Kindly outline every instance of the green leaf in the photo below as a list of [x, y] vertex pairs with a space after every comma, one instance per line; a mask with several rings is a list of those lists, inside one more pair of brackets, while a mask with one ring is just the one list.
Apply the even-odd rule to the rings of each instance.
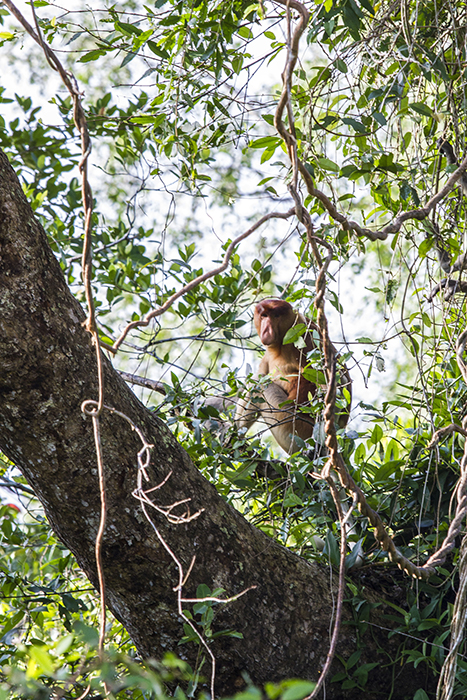
[[61, 655], [67, 652], [71, 648], [74, 638], [74, 634], [68, 634], [57, 641], [55, 648], [58, 655]]
[[106, 54], [106, 51], [102, 50], [92, 50], [84, 55], [78, 59], [78, 61], [83, 63], [95, 61]]
[[432, 238], [428, 238], [423, 241], [422, 241], [418, 247], [418, 251], [419, 255], [421, 258], [425, 258], [427, 254], [434, 246], [434, 239]]
[[331, 682], [340, 682], [347, 678], [347, 676], [346, 672], [342, 671], [336, 674], [331, 678]]
[[80, 621], [76, 621], [73, 626], [74, 630], [76, 631], [86, 644], [93, 648], [97, 648], [98, 644], [99, 637], [98, 632], [95, 628]]
[[236, 56], [232, 61], [232, 67], [235, 73], [239, 74], [243, 66], [244, 61], [243, 56]]
[[310, 681], [298, 680], [290, 680], [283, 683], [288, 683], [288, 686], [281, 695], [281, 700], [301, 700], [311, 693], [317, 684]]
[[128, 36], [135, 35], [139, 36], [143, 31], [135, 24], [128, 23], [119, 21], [115, 23], [115, 27], [119, 30], [124, 34]]
[[325, 543], [324, 551], [322, 552], [328, 556], [330, 561], [333, 566], [338, 567], [340, 562], [340, 553], [338, 544], [331, 530], [328, 529], [326, 534]]
[[349, 165], [344, 166], [340, 169], [339, 176], [349, 178], [354, 172], [358, 171], [358, 169], [356, 165], [352, 164], [347, 164]]
[[366, 456], [366, 449], [364, 444], [360, 443], [355, 451], [354, 455], [354, 459], [356, 464], [361, 464], [364, 460]]
[[348, 72], [348, 68], [346, 64], [342, 59], [338, 58], [335, 63], [338, 70], [344, 74]]
[[360, 37], [360, 20], [355, 11], [349, 5], [345, 5], [343, 9], [343, 15], [344, 23], [350, 30], [352, 37], [359, 41]]
[[160, 47], [157, 43], [151, 40], [149, 40], [146, 45], [152, 52], [153, 53], [159, 57], [166, 59], [170, 58], [169, 57], [169, 53], [165, 50]]
[[131, 52], [127, 53], [120, 65], [121, 68], [127, 65], [128, 64], [137, 56], [138, 52], [134, 51], [135, 52]]
[[430, 700], [428, 695], [427, 694], [424, 689], [419, 688], [415, 693], [413, 697], [413, 700]]
[[372, 114], [373, 118], [382, 126], [386, 126], [387, 122], [386, 118], [385, 117], [381, 112], [375, 111]]
[[409, 199], [411, 195], [412, 189], [408, 182], [407, 181], [403, 181], [399, 188], [400, 192], [400, 198], [405, 201]]
[[132, 123], [144, 125], [153, 124], [155, 120], [155, 117], [151, 116], [140, 116], [138, 117], [131, 117], [130, 120]]
[[376, 424], [373, 429], [370, 439], [370, 443], [376, 444], [380, 442], [383, 437], [383, 431], [379, 424]]
[[345, 563], [346, 570], [349, 570], [353, 568], [357, 562], [361, 558], [363, 550], [362, 544], [363, 540], [359, 540], [348, 555], [346, 556]]
[[244, 26], [239, 28], [238, 33], [242, 38], [249, 39], [253, 38], [253, 35], [251, 31], [247, 26]]
[[31, 645], [28, 650], [30, 656], [30, 660], [28, 664], [27, 676], [36, 678], [41, 674], [52, 675], [54, 668], [54, 662], [45, 645], [41, 646]]
[[346, 662], [346, 669], [348, 670], [352, 668], [359, 660], [361, 656], [362, 651], [360, 650], [356, 650], [358, 651], [353, 652], [349, 658]]
[[325, 157], [317, 157], [317, 159], [316, 159], [318, 163], [323, 169], [331, 171], [337, 173], [339, 172], [339, 166], [333, 161]]
[[370, 14], [375, 15], [375, 11], [372, 5], [369, 1], [370, 0], [359, 0], [359, 4], [369, 12]]
[[422, 115], [430, 117], [433, 116], [433, 112], [431, 108], [427, 105], [425, 103], [419, 102], [409, 103], [409, 108], [410, 108], [414, 111]]
[[285, 507], [303, 506], [304, 505], [302, 499], [296, 494], [292, 492], [288, 492], [283, 501], [284, 508]]
[[387, 285], [386, 293], [385, 295], [387, 304], [391, 304], [395, 300], [399, 286], [399, 281], [394, 279], [389, 279]]
[[366, 128], [362, 123], [355, 119], [346, 117], [342, 119], [343, 123], [350, 126], [356, 131], [360, 133], [366, 133], [367, 129]]
[[282, 144], [282, 139], [272, 136], [263, 137], [253, 140], [249, 145], [250, 148], [266, 148], [264, 147], [275, 148]]
[[303, 376], [309, 381], [317, 385], [326, 385], [326, 378], [324, 373], [310, 366], [303, 368]]
[[302, 323], [298, 323], [287, 331], [285, 335], [283, 340], [283, 344], [290, 344], [294, 343], [301, 337], [302, 337], [307, 330], [307, 326]]
[[197, 598], [205, 598], [211, 596], [211, 590], [207, 585], [203, 583], [198, 585], [196, 593]]

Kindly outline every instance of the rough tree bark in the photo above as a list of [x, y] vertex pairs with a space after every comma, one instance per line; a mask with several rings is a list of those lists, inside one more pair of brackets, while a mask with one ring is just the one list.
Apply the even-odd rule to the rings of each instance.
[[[92, 583], [97, 586], [94, 545], [99, 518], [99, 502], [96, 461], [91, 420], [83, 417], [80, 409], [83, 399], [97, 399], [95, 351], [83, 326], [84, 312], [67, 287], [61, 269], [5, 155], [0, 153], [0, 448], [21, 470], [42, 503], [54, 531], [69, 548]], [[127, 414], [143, 431], [148, 441], [154, 444], [150, 474], [153, 486], [174, 472], [155, 498], [165, 505], [191, 496], [191, 511], [205, 509], [199, 519], [184, 525], [172, 525], [154, 512], [159, 529], [187, 569], [194, 554], [197, 559], [184, 593], [194, 598], [197, 585], [220, 586], [231, 596], [250, 586], [258, 586], [237, 601], [217, 608], [214, 629], [232, 628], [243, 633], [243, 639], [221, 638], [212, 645], [218, 663], [216, 692], [230, 694], [243, 686], [242, 671], [246, 671], [255, 683], [295, 676], [317, 680], [327, 652], [335, 583], [330, 586], [329, 569], [305, 562], [265, 536], [219, 497], [214, 488], [199, 473], [168, 429], [141, 404], [107, 360], [105, 366], [105, 403]], [[135, 434], [121, 418], [105, 413], [101, 421], [108, 494], [108, 517], [104, 543], [103, 561], [109, 606], [115, 616], [125, 625], [141, 655], [158, 657], [171, 648], [193, 663], [197, 649], [176, 645], [183, 634], [173, 589], [177, 582], [177, 571], [131, 494], [136, 485], [136, 455], [141, 446]], [[370, 676], [366, 699], [386, 697], [395, 672], [387, 662], [389, 653], [395, 658], [400, 639], [373, 625], [366, 634], [366, 649], [360, 662], [381, 661], [384, 666]], [[396, 667], [394, 699], [411, 696], [414, 688], [431, 686], [422, 669]], [[346, 658], [357, 648], [357, 633], [350, 623], [342, 626], [339, 651]], [[327, 684], [327, 698], [360, 698], [359, 689], [343, 692], [338, 684]], [[342, 669], [337, 661], [333, 672]], [[349, 608], [344, 618], [351, 620]]]

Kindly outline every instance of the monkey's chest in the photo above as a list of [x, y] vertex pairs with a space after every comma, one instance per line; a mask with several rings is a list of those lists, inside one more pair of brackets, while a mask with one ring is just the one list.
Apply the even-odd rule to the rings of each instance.
[[268, 373], [272, 381], [283, 389], [287, 395], [289, 400], [293, 400], [301, 404], [308, 403], [310, 392], [313, 396], [316, 392], [316, 385], [304, 378], [300, 369], [293, 365], [280, 367], [275, 367]]
[[291, 383], [297, 383], [301, 376], [301, 370], [295, 365], [278, 365], [270, 368], [269, 375], [272, 381], [279, 385], [286, 390]]

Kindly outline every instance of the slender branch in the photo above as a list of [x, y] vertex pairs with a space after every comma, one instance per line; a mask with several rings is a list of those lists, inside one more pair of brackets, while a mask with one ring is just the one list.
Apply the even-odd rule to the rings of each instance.
[[[292, 184], [289, 188], [293, 197], [297, 216], [306, 228], [308, 239], [315, 252], [319, 243], [329, 251], [324, 262], [319, 254], [316, 258], [320, 268], [316, 283], [316, 299], [317, 319], [324, 355], [328, 388], [326, 394], [324, 415], [325, 421], [326, 445], [329, 451], [329, 458], [322, 472], [322, 477], [329, 480], [331, 469], [336, 472], [342, 485], [352, 496], [361, 513], [368, 518], [375, 531], [376, 538], [391, 560], [407, 573], [418, 578], [426, 579], [435, 573], [435, 567], [441, 565], [452, 548], [467, 510], [467, 441], [461, 468], [461, 476], [458, 492], [458, 504], [446, 538], [441, 546], [428, 560], [424, 566], [418, 566], [402, 555], [387, 532], [379, 515], [368, 504], [364, 494], [351, 477], [339, 450], [335, 426], [336, 372], [335, 351], [330, 340], [327, 319], [324, 309], [324, 300], [327, 270], [333, 256], [332, 248], [327, 242], [314, 236], [310, 216], [303, 206], [295, 188]], [[312, 177], [302, 162], [298, 159], [298, 168], [306, 184], [309, 194], [319, 199], [333, 218], [341, 223], [344, 229], [353, 230], [359, 235], [365, 235], [373, 240], [386, 238], [388, 234], [397, 232], [405, 220], [426, 218], [430, 212], [451, 190], [467, 168], [467, 157], [441, 190], [429, 200], [424, 208], [402, 213], [380, 231], [370, 231], [347, 219], [339, 213], [330, 200], [314, 186]], [[279, 4], [299, 10], [300, 18], [292, 37], [289, 30], [289, 48], [286, 66], [282, 74], [283, 88], [276, 111], [274, 123], [287, 148], [291, 162], [294, 168], [295, 150], [293, 117], [290, 102], [292, 74], [297, 60], [299, 43], [309, 18], [308, 12], [302, 4], [288, 0], [276, 0]], [[462, 360], [467, 344], [467, 330], [459, 339], [457, 352], [458, 362], [467, 383], [467, 367]], [[289, 115], [289, 130], [282, 119], [286, 107]], [[466, 426], [458, 432], [466, 430]]]
[[[378, 240], [386, 240], [389, 234], [398, 233], [405, 221], [412, 220], [423, 220], [434, 210], [438, 203], [446, 197], [467, 170], [467, 156], [462, 162], [455, 172], [451, 175], [442, 189], [430, 198], [424, 207], [400, 213], [394, 219], [379, 230], [373, 230], [362, 226], [340, 213], [329, 197], [315, 186], [313, 178], [303, 162], [297, 157], [296, 163], [305, 183], [308, 193], [320, 202], [333, 220], [341, 224], [344, 230], [353, 231], [357, 236], [366, 237], [373, 241]], [[285, 126], [282, 120], [284, 110], [287, 106], [287, 100], [290, 89], [290, 80], [298, 58], [298, 48], [300, 40], [309, 20], [309, 13], [305, 6], [295, 0], [275, 0], [278, 4], [295, 9], [300, 13], [300, 19], [295, 31], [289, 50], [290, 56], [283, 74], [283, 88], [275, 114], [274, 123], [279, 134], [283, 139], [288, 149], [292, 164], [294, 164], [293, 153], [294, 144], [292, 135]]]
[[467, 431], [463, 428], [457, 424], [451, 423], [451, 424], [439, 430], [433, 435], [431, 440], [426, 449], [433, 449], [438, 443], [442, 439], [453, 434], [455, 431], [467, 438]]
[[340, 556], [339, 567], [338, 592], [335, 613], [335, 620], [330, 645], [325, 663], [317, 683], [311, 694], [307, 696], [304, 700], [315, 700], [324, 684], [334, 658], [337, 646], [342, 619], [343, 605], [345, 586], [345, 567], [347, 536], [347, 525], [352, 513], [352, 508], [344, 515], [341, 502], [340, 495], [332, 476], [328, 476], [327, 480], [338, 514], [341, 526]]
[[114, 344], [112, 348], [107, 348], [112, 352], [116, 353], [118, 349], [130, 331], [138, 327], [147, 327], [151, 320], [165, 313], [173, 304], [176, 300], [200, 284], [216, 275], [221, 273], [227, 269], [230, 259], [237, 245], [243, 240], [249, 236], [268, 220], [275, 218], [287, 219], [295, 214], [295, 209], [291, 209], [284, 213], [276, 212], [272, 212], [263, 216], [249, 229], [231, 242], [225, 254], [222, 264], [214, 269], [199, 276], [183, 287], [175, 293], [161, 306], [148, 313], [145, 318], [128, 324]]
[[163, 383], [159, 381], [139, 376], [139, 375], [127, 373], [119, 370], [119, 374], [126, 382], [147, 388], [157, 392], [163, 395], [166, 395], [166, 389]]

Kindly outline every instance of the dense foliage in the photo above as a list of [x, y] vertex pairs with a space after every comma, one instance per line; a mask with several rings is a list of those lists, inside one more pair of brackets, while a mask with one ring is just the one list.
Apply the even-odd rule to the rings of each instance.
[[[290, 38], [285, 3], [226, 0], [158, 0], [150, 6], [127, 1], [110, 7], [66, 9], [45, 0], [35, 0], [37, 19], [43, 37], [78, 78], [93, 146], [89, 178], [94, 191], [93, 237], [94, 287], [102, 341], [111, 346], [128, 320], [139, 320], [189, 282], [218, 264], [230, 242], [264, 214], [293, 207], [288, 187], [293, 180], [290, 159], [274, 120]], [[333, 248], [326, 298], [331, 334], [356, 383], [351, 423], [338, 437], [347, 466], [405, 555], [421, 562], [443, 540], [449, 523], [465, 438], [456, 434], [427, 450], [434, 431], [464, 418], [466, 388], [456, 361], [455, 342], [465, 326], [464, 295], [426, 297], [440, 276], [436, 247], [449, 251], [453, 259], [465, 249], [466, 205], [457, 186], [424, 219], [409, 218], [399, 230], [376, 241], [335, 220], [302, 181], [302, 196], [318, 236]], [[422, 206], [447, 180], [436, 142], [438, 137], [450, 139], [457, 153], [463, 153], [466, 96], [466, 10], [464, 2], [372, 3], [367, 0], [328, 0], [312, 5], [292, 83], [286, 126], [295, 134], [297, 154], [319, 190], [326, 193], [345, 220], [378, 232], [398, 214]], [[114, 361], [119, 369], [162, 382], [159, 393], [141, 389], [144, 400], [170, 425], [204, 475], [253, 523], [303, 556], [339, 565], [339, 531], [334, 504], [325, 484], [308, 476], [325, 464], [322, 451], [311, 464], [309, 451], [286, 458], [266, 435], [239, 435], [229, 418], [204, 405], [205, 395], [237, 395], [249, 387], [258, 344], [251, 329], [251, 306], [257, 298], [280, 295], [313, 319], [318, 267], [299, 221], [272, 221], [237, 247], [227, 270], [198, 285], [175, 302], [168, 312], [127, 337]], [[58, 682], [65, 697], [79, 697], [89, 679], [96, 691], [106, 682], [116, 697], [164, 697], [164, 682], [170, 679], [180, 697], [196, 694], [197, 674], [172, 655], [147, 667], [135, 663], [126, 633], [115, 623], [108, 632], [109, 661], [101, 667], [93, 662], [97, 640], [93, 593], [67, 553], [53, 538], [26, 486], [19, 486], [20, 509], [2, 505], [2, 697], [49, 697]], [[83, 216], [78, 169], [81, 153], [70, 100], [40, 50], [4, 6], [0, 11], [3, 72], [0, 90], [0, 143], [20, 177], [73, 290], [84, 300], [80, 274]], [[408, 653], [402, 646], [400, 659], [441, 669], [457, 582], [456, 555], [427, 583], [407, 584], [392, 621], [421, 644]], [[368, 563], [382, 565], [387, 561], [364, 518], [350, 537], [359, 544], [349, 555], [349, 565], [361, 549]], [[358, 666], [358, 652], [339, 681], [364, 688], [369, 670]], [[269, 697], [302, 697], [311, 689], [307, 686], [269, 687]], [[212, 606], [202, 604], [196, 612], [207, 636]], [[5, 461], [3, 469], [7, 489], [22, 481]], [[466, 693], [466, 663], [458, 663], [458, 693]], [[357, 615], [361, 602], [357, 583], [348, 584]], [[325, 540], [324, 552], [316, 550], [316, 534]], [[318, 415], [322, 409], [322, 395], [312, 408]], [[292, 29], [298, 15], [292, 2]]]

